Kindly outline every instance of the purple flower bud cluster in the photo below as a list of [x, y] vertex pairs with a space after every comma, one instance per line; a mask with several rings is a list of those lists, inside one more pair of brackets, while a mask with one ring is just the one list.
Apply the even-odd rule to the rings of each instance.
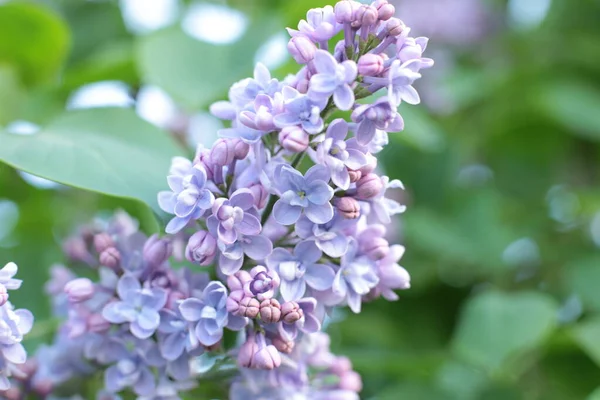
[[[412, 85], [434, 61], [423, 57], [428, 39], [409, 37], [410, 29], [394, 16], [395, 8], [385, 0], [364, 4], [351, 0], [341, 0], [336, 5], [311, 10], [291, 34], [288, 50], [299, 66], [297, 74], [278, 81], [263, 64], [257, 64], [253, 76], [232, 85], [228, 100], [212, 104], [210, 112], [229, 123], [211, 148], [198, 147], [194, 159], [174, 158], [167, 179], [169, 189], [158, 194], [159, 207], [172, 216], [166, 227], [167, 237], [145, 236], [129, 216], [119, 212], [112, 220], [84, 227], [62, 246], [72, 265], [91, 267], [97, 279], [78, 277], [67, 267], [55, 266], [46, 289], [53, 297], [55, 314], [65, 319], [52, 345], [40, 348], [28, 386], [45, 397], [75, 378], [104, 373], [103, 398], [116, 399], [122, 393], [132, 392], [141, 399], [178, 398], [176, 393], [192, 388], [202, 377], [192, 366], [201, 354], [217, 351], [240, 370], [230, 392], [231, 399], [290, 398], [299, 393], [310, 399], [357, 399], [362, 383], [347, 359], [330, 354], [327, 336], [321, 331], [325, 316], [335, 307], [347, 306], [357, 314], [363, 302], [380, 297], [396, 301], [396, 291], [410, 288], [410, 276], [399, 264], [405, 248], [389, 244], [385, 225], [406, 208], [388, 196], [388, 189], [403, 189], [402, 184], [378, 173], [376, 155], [388, 142], [388, 132], [402, 131], [404, 122], [397, 109], [402, 103], [417, 104], [420, 98]], [[226, 338], [226, 330], [238, 332], [237, 346], [232, 346]], [[174, 269], [172, 261], [189, 264], [187, 268]], [[332, 43], [339, 32], [344, 39]]]
[[27, 376], [26, 369], [27, 354], [22, 342], [25, 335], [30, 332], [33, 326], [34, 318], [31, 312], [25, 309], [15, 309], [12, 304], [8, 301], [9, 297], [7, 290], [15, 290], [20, 288], [22, 281], [13, 278], [18, 271], [17, 265], [11, 262], [5, 265], [0, 271], [0, 394], [4, 399], [7, 395], [21, 395], [21, 391], [18, 385], [14, 385], [14, 380], [18, 381], [23, 379]]

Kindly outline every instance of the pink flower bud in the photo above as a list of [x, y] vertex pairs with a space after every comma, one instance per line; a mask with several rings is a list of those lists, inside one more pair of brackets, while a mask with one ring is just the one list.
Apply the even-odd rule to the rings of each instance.
[[3, 399], [8, 400], [21, 400], [23, 397], [23, 395], [20, 388], [16, 387], [12, 387], [4, 391], [1, 391], [0, 394], [1, 394]]
[[297, 126], [289, 126], [283, 128], [279, 133], [279, 141], [282, 147], [288, 151], [298, 153], [306, 150], [309, 144], [309, 135], [301, 128]]
[[201, 230], [192, 235], [189, 240], [185, 250], [185, 256], [187, 260], [193, 263], [204, 266], [206, 265], [210, 265], [214, 259], [217, 251], [217, 243], [214, 237], [208, 232]]
[[351, 25], [353, 28], [357, 29], [363, 27], [369, 27], [377, 22], [378, 18], [378, 11], [374, 6], [362, 4], [357, 10], [355, 14], [355, 18]]
[[6, 288], [3, 284], [0, 283], [0, 307], [4, 305], [8, 300], [9, 296], [8, 292]]
[[273, 299], [267, 299], [262, 301], [260, 305], [260, 316], [262, 321], [266, 323], [275, 323], [280, 321], [281, 315], [281, 305], [276, 299], [272, 298]]
[[111, 326], [110, 322], [105, 319], [101, 314], [96, 313], [88, 316], [87, 319], [87, 326], [89, 332], [98, 333], [104, 333], [109, 330]]
[[287, 48], [291, 55], [297, 63], [301, 64], [305, 64], [313, 60], [315, 55], [316, 50], [316, 46], [310, 39], [303, 35], [299, 35], [291, 38], [288, 43]]
[[258, 347], [256, 343], [254, 334], [250, 334], [247, 338], [245, 342], [241, 345], [238, 353], [237, 362], [239, 367], [250, 368], [254, 354], [258, 351]]
[[353, 0], [344, 0], [337, 3], [334, 8], [335, 18], [337, 22], [341, 24], [354, 22], [356, 13], [361, 4]]
[[95, 235], [93, 239], [95, 249], [99, 254], [103, 252], [105, 250], [110, 247], [114, 247], [114, 242], [110, 235], [106, 233], [102, 233]]
[[74, 303], [79, 303], [88, 300], [93, 297], [95, 290], [94, 285], [90, 279], [86, 278], [78, 278], [68, 282], [65, 286], [64, 289], [65, 294], [67, 294], [69, 302]]
[[160, 266], [165, 263], [172, 254], [173, 248], [169, 239], [164, 238], [160, 238], [155, 234], [148, 239], [144, 245], [143, 250], [143, 258], [147, 265], [155, 268]]
[[384, 69], [384, 61], [383, 57], [377, 54], [368, 53], [360, 57], [357, 65], [359, 74], [365, 76], [376, 76], [382, 73]]
[[232, 275], [228, 276], [227, 281], [227, 285], [231, 292], [243, 290], [245, 284], [252, 281], [252, 277], [248, 271], [244, 270], [240, 270]]
[[288, 324], [292, 324], [304, 317], [303, 311], [300, 307], [297, 302], [293, 301], [289, 301], [284, 303], [281, 307], [282, 318], [284, 322]]
[[362, 176], [362, 174], [360, 170], [348, 170], [349, 175], [350, 179], [350, 182], [353, 183], [357, 182]]
[[44, 398], [50, 395], [54, 388], [54, 385], [51, 379], [40, 379], [38, 380], [34, 380], [32, 383], [32, 388], [34, 392], [43, 398]]
[[378, 163], [377, 158], [370, 153], [366, 153], [368, 154], [365, 154], [367, 160], [367, 164], [366, 164], [358, 170], [360, 171], [362, 176], [366, 176], [372, 172], [376, 169]]
[[349, 371], [340, 376], [339, 387], [340, 389], [345, 390], [352, 391], [357, 393], [362, 390], [362, 381], [360, 375], [354, 371]]
[[248, 144], [243, 141], [239, 139], [235, 139], [237, 140], [234, 140], [234, 158], [237, 160], [242, 160], [246, 158], [249, 152], [250, 148], [249, 144]]
[[267, 345], [256, 352], [253, 357], [251, 363], [251, 367], [254, 368], [266, 370], [271, 370], [280, 366], [281, 364], [281, 356], [277, 349], [272, 345]]
[[254, 198], [254, 204], [259, 210], [265, 207], [269, 196], [268, 192], [262, 184], [257, 183], [250, 186], [249, 189], [251, 191]]
[[293, 351], [295, 345], [294, 341], [290, 341], [283, 339], [280, 335], [276, 336], [271, 340], [273, 345], [274, 345], [277, 350], [282, 353], [289, 354]]
[[387, 0], [377, 0], [371, 4], [376, 8], [378, 12], [378, 16], [379, 20], [386, 21], [390, 19], [395, 13], [395, 7], [391, 4], [389, 4]]
[[370, 199], [376, 196], [381, 192], [383, 188], [383, 184], [380, 177], [373, 173], [367, 175], [362, 177], [357, 183], [357, 190], [358, 198], [362, 200]]
[[340, 356], [335, 358], [335, 359], [330, 367], [331, 372], [335, 374], [336, 375], [340, 376], [345, 373], [352, 370], [352, 364], [350, 360], [346, 357], [344, 356]]
[[219, 166], [224, 166], [230, 164], [234, 160], [235, 154], [235, 142], [230, 139], [218, 139], [213, 145], [210, 151], [210, 160], [212, 164]]
[[360, 252], [366, 255], [373, 260], [377, 261], [383, 258], [388, 254], [390, 249], [388, 241], [382, 237], [370, 236], [360, 242]]
[[347, 219], [357, 219], [360, 215], [360, 206], [357, 200], [351, 197], [343, 197], [339, 198], [335, 198], [334, 204], [342, 216]]
[[238, 291], [231, 292], [226, 302], [226, 306], [228, 311], [236, 315], [251, 318], [255, 318], [259, 313], [260, 305], [257, 299], [249, 297], [246, 297], [243, 291], [237, 290]]
[[114, 247], [109, 247], [100, 254], [99, 259], [101, 265], [112, 269], [116, 269], [120, 266], [121, 256], [119, 251]]
[[400, 35], [403, 31], [405, 27], [405, 25], [400, 19], [396, 18], [390, 18], [386, 23], [386, 24], [385, 28], [389, 36], [391, 36], [395, 37]]

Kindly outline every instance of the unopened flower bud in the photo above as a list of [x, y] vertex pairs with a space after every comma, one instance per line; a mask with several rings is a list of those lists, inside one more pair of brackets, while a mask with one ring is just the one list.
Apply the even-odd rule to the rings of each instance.
[[252, 281], [252, 277], [248, 271], [244, 270], [240, 270], [227, 277], [227, 285], [231, 292], [236, 291], [242, 291], [246, 283]]
[[376, 8], [378, 12], [378, 16], [379, 20], [386, 21], [390, 19], [395, 13], [395, 7], [391, 4], [389, 4], [387, 0], [377, 0], [371, 4]]
[[277, 350], [282, 353], [289, 354], [293, 351], [295, 345], [294, 341], [290, 341], [283, 339], [280, 335], [276, 336], [271, 340], [273, 345], [274, 345]]
[[37, 380], [37, 379], [32, 382], [32, 388], [35, 393], [43, 398], [44, 398], [50, 395], [54, 388], [54, 385], [51, 379], [41, 379]]
[[364, 166], [359, 169], [359, 172], [360, 170], [362, 176], [366, 176], [372, 172], [376, 169], [378, 163], [377, 158], [370, 153], [366, 153], [365, 155], [367, 162]]
[[288, 324], [292, 324], [304, 317], [303, 311], [300, 307], [297, 302], [293, 301], [289, 301], [284, 303], [281, 307], [282, 316], [283, 322]]
[[173, 249], [170, 240], [164, 238], [160, 238], [155, 234], [148, 239], [144, 245], [143, 250], [143, 258], [147, 265], [154, 268], [160, 266], [168, 260], [172, 253]]
[[227, 299], [226, 304], [227, 310], [232, 313], [236, 315], [250, 318], [254, 318], [258, 315], [260, 308], [260, 304], [257, 299], [250, 297], [245, 296], [244, 291], [235, 291], [231, 292]]
[[352, 364], [350, 360], [346, 357], [342, 356], [338, 356], [340, 357], [335, 357], [335, 358], [329, 369], [331, 370], [331, 372], [339, 376], [340, 376], [345, 373], [352, 370]]
[[6, 288], [3, 284], [0, 283], [0, 307], [4, 305], [8, 300], [9, 296], [8, 292]]
[[422, 56], [422, 48], [416, 42], [414, 38], [406, 38], [403, 45], [399, 50], [397, 54], [399, 60], [403, 63], [410, 60], [416, 59], [420, 59]]
[[215, 172], [218, 167], [216, 164], [211, 161], [210, 157], [211, 153], [209, 149], [205, 149], [198, 154], [194, 160], [194, 166], [199, 165], [203, 167], [207, 175], [207, 179], [211, 180], [214, 176]]
[[255, 266], [250, 272], [252, 279], [246, 283], [245, 283], [243, 288], [246, 295], [250, 297], [255, 297], [260, 301], [272, 298], [275, 290], [279, 287], [280, 282], [280, 278], [276, 271], [267, 268], [263, 266]]
[[353, 28], [357, 29], [363, 27], [368, 27], [376, 23], [378, 19], [378, 12], [376, 8], [372, 6], [363, 4], [357, 9], [355, 14], [355, 18], [351, 25]]
[[94, 244], [94, 246], [98, 254], [102, 253], [105, 250], [110, 247], [114, 247], [114, 245], [115, 245], [113, 240], [109, 234], [103, 232], [94, 236], [93, 240]]
[[69, 302], [74, 303], [78, 303], [86, 301], [92, 298], [94, 294], [95, 290], [94, 285], [90, 279], [86, 278], [78, 278], [68, 282], [64, 287], [64, 291], [68, 298]]
[[317, 49], [315, 44], [307, 37], [302, 35], [298, 35], [291, 38], [288, 43], [287, 48], [291, 55], [297, 63], [301, 64], [305, 64], [309, 62], [314, 59], [315, 53]]
[[253, 355], [250, 367], [254, 368], [266, 370], [271, 370], [280, 366], [281, 364], [281, 358], [280, 354], [276, 348], [272, 345], [266, 345], [264, 335], [258, 334], [256, 338], [256, 342], [258, 347], [258, 351]]
[[119, 267], [121, 259], [121, 255], [119, 251], [114, 247], [110, 247], [105, 250], [100, 254], [99, 259], [101, 265], [113, 269], [115, 269]]
[[258, 347], [256, 343], [254, 334], [248, 336], [245, 342], [241, 345], [238, 353], [237, 362], [239, 367], [250, 368], [254, 354], [258, 351]]
[[367, 175], [362, 177], [357, 183], [357, 190], [358, 198], [364, 200], [370, 199], [376, 196], [381, 192], [383, 188], [383, 184], [380, 177], [373, 173]]
[[215, 257], [217, 250], [217, 243], [214, 237], [208, 232], [202, 230], [193, 234], [190, 238], [186, 247], [185, 254], [187, 260], [193, 263], [204, 266], [211, 264]]
[[75, 261], [79, 261], [89, 263], [93, 260], [87, 248], [86, 242], [82, 238], [78, 237], [73, 237], [65, 241], [63, 246], [63, 250], [69, 258]]
[[287, 150], [291, 152], [297, 153], [302, 152], [306, 150], [309, 144], [309, 135], [301, 128], [297, 126], [289, 126], [283, 128], [279, 133], [279, 141], [282, 147]]
[[340, 389], [354, 392], [359, 393], [362, 389], [362, 381], [360, 375], [354, 371], [348, 371], [340, 376], [339, 385], [338, 383]]
[[105, 319], [101, 314], [96, 313], [90, 315], [87, 319], [87, 326], [89, 332], [98, 333], [104, 333], [109, 330], [111, 326], [110, 322]]
[[23, 397], [23, 395], [20, 388], [16, 387], [10, 387], [10, 388], [4, 391], [0, 391], [0, 393], [2, 397], [2, 399], [9, 400], [21, 400]]
[[347, 219], [357, 219], [360, 215], [360, 206], [357, 200], [351, 197], [342, 197], [334, 199], [334, 204], [342, 216]]
[[354, 22], [355, 16], [360, 4], [353, 0], [344, 0], [337, 3], [334, 8], [334, 12], [336, 21], [341, 24]]
[[363, 253], [373, 260], [377, 261], [385, 257], [389, 252], [389, 244], [387, 240], [381, 237], [370, 237], [365, 240], [361, 242], [361, 252]]
[[281, 305], [276, 299], [272, 298], [273, 299], [267, 299], [262, 301], [260, 305], [260, 316], [262, 321], [266, 323], [275, 323], [280, 321], [281, 315]]
[[254, 198], [254, 205], [258, 208], [256, 209], [261, 209], [265, 207], [269, 196], [268, 192], [262, 184], [258, 183], [251, 185], [248, 189], [251, 191]]
[[359, 74], [365, 76], [376, 76], [382, 73], [384, 69], [384, 61], [383, 57], [377, 54], [368, 53], [360, 57], [357, 64]]
[[357, 182], [362, 176], [362, 174], [360, 170], [351, 170], [349, 169], [348, 171], [350, 179], [350, 182], [353, 183]]
[[386, 23], [385, 29], [386, 29], [388, 35], [394, 37], [400, 35], [403, 31], [405, 27], [405, 25], [400, 19], [396, 18], [390, 18]]
[[235, 139], [233, 149], [234, 147], [234, 158], [237, 160], [242, 160], [246, 158], [249, 152], [250, 148], [249, 144], [239, 139]]
[[224, 166], [230, 164], [234, 160], [235, 154], [235, 143], [230, 139], [218, 139], [213, 145], [210, 151], [210, 160], [212, 164], [219, 166]]

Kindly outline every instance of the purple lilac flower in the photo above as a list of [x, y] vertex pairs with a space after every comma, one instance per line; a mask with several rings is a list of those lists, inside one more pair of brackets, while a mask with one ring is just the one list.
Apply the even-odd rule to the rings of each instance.
[[27, 355], [25, 349], [21, 343], [24, 336], [32, 330], [34, 318], [30, 311], [23, 309], [14, 310], [11, 304], [7, 302], [0, 309], [0, 390], [6, 390], [10, 388], [10, 383], [7, 377], [10, 375], [13, 364], [21, 364], [25, 363]]
[[398, 245], [390, 246], [390, 250], [387, 256], [377, 262], [377, 274], [379, 277], [379, 282], [375, 288], [376, 294], [380, 294], [386, 299], [390, 301], [398, 300], [398, 295], [393, 291], [396, 289], [404, 290], [410, 288], [410, 275], [405, 269], [398, 264], [403, 255], [405, 250], [404, 246]]
[[341, 259], [341, 265], [335, 276], [332, 288], [335, 294], [345, 299], [352, 311], [356, 313], [360, 312], [362, 296], [368, 294], [371, 289], [376, 286], [379, 280], [374, 268], [373, 262], [365, 256], [361, 257], [356, 257], [357, 253], [357, 242], [351, 238], [348, 251]]
[[374, 104], [366, 104], [358, 106], [352, 113], [352, 120], [357, 123], [356, 138], [359, 144], [366, 145], [372, 140], [375, 135], [377, 129], [395, 132], [403, 130], [404, 126], [404, 121], [393, 106], [389, 102], [387, 98], [379, 98]]
[[250, 272], [251, 279], [246, 282], [243, 286], [244, 293], [248, 296], [255, 297], [260, 301], [272, 298], [276, 290], [280, 284], [280, 278], [275, 270], [266, 268], [263, 266], [255, 266]]
[[261, 230], [261, 225], [254, 207], [254, 198], [250, 189], [238, 189], [229, 199], [223, 198], [218, 198], [213, 205], [213, 214], [209, 219], [211, 225], [216, 224], [217, 235], [219, 240], [227, 245], [233, 244], [237, 241], [240, 234], [245, 235], [254, 236], [259, 234]]
[[406, 210], [406, 206], [400, 204], [396, 201], [385, 197], [386, 191], [389, 189], [405, 189], [400, 180], [389, 180], [390, 177], [384, 176], [380, 179], [382, 180], [383, 190], [378, 195], [371, 199], [369, 201], [370, 206], [373, 213], [381, 223], [387, 224], [391, 223], [391, 216], [402, 213]]
[[199, 342], [205, 346], [211, 346], [220, 341], [223, 335], [223, 329], [229, 324], [234, 323], [239, 324], [240, 320], [230, 317], [226, 308], [227, 292], [226, 288], [221, 282], [213, 281], [203, 291], [202, 298], [190, 298], [183, 301], [179, 306], [179, 310], [184, 319], [188, 322], [195, 323], [194, 333]]
[[275, 204], [273, 210], [273, 216], [278, 223], [285, 225], [294, 224], [300, 217], [302, 210], [312, 222], [322, 224], [329, 222], [333, 216], [333, 206], [329, 203], [333, 195], [333, 190], [328, 184], [330, 177], [330, 171], [322, 165], [316, 165], [310, 168], [304, 176], [289, 165], [281, 165], [275, 170], [274, 181], [274, 187], [282, 194]]
[[306, 95], [302, 94], [292, 87], [286, 86], [282, 90], [284, 101], [284, 112], [275, 116], [273, 121], [276, 126], [280, 128], [297, 125], [301, 126], [304, 130], [310, 134], [316, 134], [321, 132], [324, 126], [323, 120], [321, 116], [321, 112], [325, 107], [327, 100], [318, 99], [314, 99]]
[[159, 205], [165, 212], [176, 215], [168, 224], [165, 231], [172, 234], [176, 233], [182, 229], [191, 221], [200, 218], [206, 210], [211, 208], [214, 201], [214, 195], [205, 186], [207, 179], [206, 172], [202, 166], [198, 165], [194, 165], [187, 159], [180, 157], [175, 157], [172, 163], [170, 174], [167, 179], [172, 192], [166, 191], [160, 192], [158, 196]]
[[7, 290], [15, 290], [19, 289], [22, 283], [22, 280], [12, 278], [17, 274], [18, 268], [16, 264], [12, 262], [10, 262], [3, 267], [0, 271], [0, 284], [4, 286]]
[[340, 110], [351, 110], [355, 99], [353, 90], [351, 86], [354, 82], [357, 76], [357, 66], [354, 61], [348, 60], [338, 64], [335, 58], [329, 52], [322, 50], [317, 50], [313, 62], [315, 68], [318, 72], [311, 77], [309, 90], [308, 94], [310, 98], [319, 101], [327, 101], [332, 94], [334, 103]]
[[167, 291], [161, 288], [142, 288], [141, 284], [138, 279], [128, 273], [120, 278], [117, 287], [117, 293], [120, 299], [106, 305], [102, 311], [104, 318], [110, 322], [116, 324], [129, 323], [131, 333], [138, 338], [143, 339], [150, 337], [156, 330], [160, 323], [160, 319], [159, 310], [165, 306], [167, 299]]
[[335, 274], [333, 270], [330, 266], [318, 263], [323, 253], [317, 247], [314, 242], [309, 240], [301, 242], [295, 247], [293, 253], [281, 248], [274, 249], [272, 254], [267, 259], [267, 266], [277, 271], [281, 279], [280, 290], [282, 298], [286, 301], [296, 300], [302, 298], [306, 290], [306, 286], [321, 291], [331, 288]]
[[295, 231], [298, 236], [303, 239], [310, 239], [314, 241], [317, 247], [330, 257], [337, 258], [345, 254], [348, 248], [348, 235], [347, 231], [353, 223], [336, 213], [330, 222], [323, 224], [316, 224], [311, 221], [305, 216], [301, 216], [295, 225]]
[[325, 139], [318, 147], [316, 153], [316, 161], [320, 164], [324, 165], [331, 170], [331, 179], [333, 183], [341, 189], [346, 190], [350, 187], [350, 179], [348, 169], [357, 170], [364, 166], [367, 162], [365, 155], [357, 149], [353, 148], [348, 148], [345, 140], [348, 132], [348, 124], [342, 119], [336, 119], [331, 123], [326, 132]]
[[303, 317], [292, 324], [288, 324], [284, 322], [279, 322], [278, 327], [279, 332], [286, 340], [295, 340], [298, 335], [299, 331], [310, 334], [320, 331], [321, 327], [321, 322], [316, 314], [317, 302], [316, 298], [308, 297], [296, 301], [303, 313]]
[[333, 6], [328, 5], [322, 8], [315, 8], [308, 11], [307, 14], [306, 20], [301, 20], [298, 25], [298, 30], [287, 28], [288, 33], [293, 37], [303, 35], [309, 38], [314, 42], [319, 44], [322, 49], [327, 49], [327, 42], [341, 30], [342, 26], [336, 22]]

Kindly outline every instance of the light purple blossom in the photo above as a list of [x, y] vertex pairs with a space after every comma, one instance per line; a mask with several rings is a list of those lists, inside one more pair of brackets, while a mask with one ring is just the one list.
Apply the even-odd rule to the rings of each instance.
[[301, 242], [295, 247], [293, 253], [281, 248], [274, 249], [272, 254], [267, 259], [267, 266], [277, 271], [281, 280], [280, 287], [280, 294], [285, 301], [290, 301], [300, 299], [305, 294], [307, 286], [318, 291], [323, 291], [331, 288], [335, 274], [332, 268], [325, 264], [318, 263], [322, 256], [322, 252], [317, 247], [314, 242], [309, 240]]
[[341, 265], [336, 274], [332, 287], [333, 293], [345, 299], [351, 310], [356, 313], [360, 312], [362, 296], [368, 294], [371, 289], [376, 286], [379, 280], [374, 268], [373, 262], [365, 256], [361, 257], [356, 257], [358, 244], [354, 239], [350, 239], [348, 252], [341, 258]]
[[255, 266], [250, 272], [251, 279], [243, 285], [243, 289], [246, 296], [256, 297], [259, 301], [272, 298], [276, 290], [280, 284], [280, 280], [279, 276], [275, 270], [269, 269], [262, 266]]
[[405, 189], [400, 180], [391, 180], [386, 176], [381, 177], [383, 189], [378, 195], [368, 201], [372, 212], [382, 224], [387, 224], [391, 223], [391, 217], [397, 214], [401, 214], [406, 210], [406, 206], [402, 205], [396, 201], [385, 196], [388, 189]]
[[297, 125], [302, 126], [303, 129], [310, 134], [316, 134], [321, 132], [324, 126], [323, 120], [321, 116], [321, 112], [325, 107], [327, 100], [316, 100], [306, 95], [302, 94], [292, 87], [286, 86], [282, 91], [284, 99], [284, 112], [275, 116], [273, 121], [276, 126], [280, 128]]
[[117, 287], [117, 293], [120, 299], [107, 304], [102, 310], [102, 314], [105, 319], [112, 323], [117, 324], [129, 323], [130, 330], [133, 335], [138, 338], [143, 339], [150, 337], [155, 332], [159, 325], [160, 321], [159, 310], [165, 306], [167, 299], [167, 290], [158, 287], [150, 288], [143, 288], [141, 284], [137, 278], [130, 274], [125, 274], [119, 280]]
[[314, 241], [317, 247], [330, 257], [338, 258], [345, 254], [348, 248], [348, 231], [353, 223], [337, 214], [330, 221], [324, 224], [316, 224], [311, 221], [305, 216], [301, 216], [295, 225], [295, 231], [298, 236], [303, 239], [310, 239]]
[[313, 64], [318, 73], [311, 77], [308, 95], [313, 99], [318, 100], [328, 100], [332, 94], [334, 103], [340, 110], [351, 110], [355, 99], [353, 90], [351, 86], [357, 77], [357, 66], [355, 62], [351, 60], [344, 61], [338, 64], [336, 60], [329, 52], [317, 49]]
[[262, 228], [254, 206], [254, 198], [250, 189], [238, 189], [229, 199], [223, 198], [216, 199], [212, 209], [214, 214], [209, 218], [211, 226], [216, 224], [217, 235], [219, 240], [227, 245], [233, 244], [237, 241], [240, 234], [254, 236], [259, 234]]
[[358, 106], [352, 113], [352, 120], [358, 124], [356, 132], [356, 138], [359, 144], [366, 145], [372, 140], [375, 135], [377, 129], [395, 132], [403, 130], [404, 126], [404, 121], [393, 105], [391, 105], [388, 99], [384, 97], [378, 99], [372, 104], [366, 104]]
[[20, 288], [23, 280], [13, 278], [16, 274], [18, 270], [17, 264], [10, 262], [3, 267], [0, 271], [0, 282], [6, 289], [11, 290], [16, 290]]
[[405, 269], [398, 264], [403, 255], [405, 250], [404, 246], [398, 245], [390, 246], [390, 250], [387, 256], [377, 262], [377, 274], [379, 278], [379, 282], [375, 288], [376, 295], [380, 293], [385, 299], [392, 301], [398, 300], [398, 295], [393, 291], [396, 289], [405, 290], [410, 288], [410, 275]]
[[328, 184], [330, 177], [330, 171], [322, 165], [316, 165], [310, 168], [304, 176], [289, 165], [282, 164], [276, 170], [274, 176], [274, 186], [282, 196], [275, 204], [273, 210], [273, 215], [278, 224], [289, 225], [296, 223], [303, 211], [312, 222], [322, 224], [329, 222], [333, 216], [333, 207], [330, 202], [333, 195], [333, 190]]
[[316, 153], [316, 159], [318, 163], [327, 166], [331, 171], [331, 180], [340, 188], [344, 190], [348, 189], [350, 185], [350, 179], [348, 169], [357, 170], [364, 166], [367, 162], [365, 155], [357, 149], [353, 148], [348, 148], [345, 140], [348, 132], [348, 123], [342, 119], [336, 119], [330, 125], [327, 130], [324, 141], [318, 147]]
[[310, 9], [307, 13], [306, 20], [301, 20], [298, 25], [298, 30], [287, 28], [288, 33], [292, 36], [304, 35], [309, 38], [314, 42], [320, 44], [321, 48], [327, 49], [327, 42], [341, 30], [342, 26], [336, 22], [333, 7], [329, 5], [322, 8], [316, 8]]
[[[34, 318], [30, 311], [23, 309], [14, 310], [12, 304], [7, 301], [0, 309], [0, 390], [6, 390], [10, 388], [10, 383], [7, 378], [11, 372], [12, 364], [21, 364], [25, 363], [27, 355], [24, 347], [21, 343], [25, 334], [30, 332], [33, 326]], [[11, 277], [16, 273], [16, 265], [15, 270]]]
[[178, 232], [182, 229], [191, 221], [200, 218], [206, 210], [211, 208], [214, 201], [214, 196], [211, 191], [205, 188], [207, 177], [206, 172], [201, 165], [194, 165], [187, 159], [180, 157], [175, 157], [172, 163], [170, 174], [167, 179], [171, 191], [163, 191], [158, 194], [158, 201], [160, 206], [165, 212], [176, 215], [168, 224], [165, 232], [173, 234]]

